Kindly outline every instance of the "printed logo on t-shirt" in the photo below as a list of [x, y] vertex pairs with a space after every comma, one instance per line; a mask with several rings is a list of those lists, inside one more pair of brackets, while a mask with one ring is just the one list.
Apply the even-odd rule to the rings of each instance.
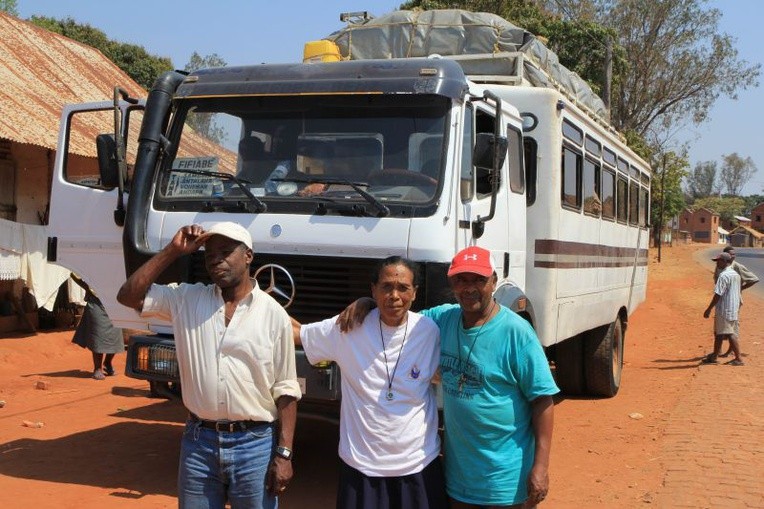
[[483, 385], [484, 377], [483, 367], [471, 362], [460, 361], [457, 356], [446, 352], [442, 352], [440, 365], [443, 391], [453, 397], [464, 399], [472, 399], [480, 390]]
[[414, 364], [410, 371], [409, 376], [411, 379], [415, 380], [419, 378], [421, 374], [421, 372], [419, 368], [416, 364]]

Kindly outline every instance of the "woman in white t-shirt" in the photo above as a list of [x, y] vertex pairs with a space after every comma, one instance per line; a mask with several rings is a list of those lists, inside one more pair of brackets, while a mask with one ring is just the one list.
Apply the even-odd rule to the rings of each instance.
[[302, 345], [311, 364], [326, 361], [336, 362], [342, 371], [339, 455], [342, 461], [336, 507], [343, 509], [385, 507], [420, 508], [447, 508], [442, 469], [439, 458], [440, 446], [436, 400], [432, 381], [439, 364], [439, 329], [432, 320], [409, 310], [417, 292], [418, 266], [405, 258], [391, 257], [382, 261], [372, 275], [371, 291], [378, 307], [367, 316], [362, 325], [347, 333], [341, 333], [335, 317], [303, 326], [293, 319], [296, 344]]

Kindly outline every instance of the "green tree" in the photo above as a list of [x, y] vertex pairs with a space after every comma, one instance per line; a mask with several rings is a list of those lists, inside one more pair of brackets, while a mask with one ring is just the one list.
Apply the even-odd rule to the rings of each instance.
[[42, 16], [33, 16], [28, 20], [34, 24], [50, 31], [60, 34], [97, 49], [135, 81], [145, 89], [149, 90], [158, 76], [164, 72], [173, 69], [173, 65], [170, 59], [149, 54], [142, 46], [114, 41], [108, 38], [104, 32], [87, 24], [78, 23], [72, 18], [58, 19]]
[[[219, 144], [224, 144], [226, 137], [225, 129], [217, 122], [216, 114], [206, 113], [197, 113], [191, 110], [186, 118], [186, 124], [190, 126], [199, 134]], [[195, 51], [191, 56], [189, 61], [183, 69], [190, 73], [200, 69], [216, 67], [225, 67], [227, 64], [225, 60], [216, 53], [205, 56], [201, 56]]]
[[690, 195], [695, 199], [709, 196], [719, 193], [719, 188], [717, 181], [717, 161], [702, 161], [697, 163], [693, 169], [688, 175], [686, 180], [687, 184], [687, 189]]
[[722, 156], [723, 160], [720, 177], [721, 181], [729, 195], [739, 196], [742, 189], [756, 172], [757, 170], [756, 166], [750, 157], [743, 158], [736, 153], [732, 153]]
[[3, 11], [11, 15], [18, 17], [19, 15], [17, 4], [17, 0], [0, 0], [0, 11]]
[[746, 206], [745, 200], [740, 197], [732, 197], [726, 196], [722, 197], [716, 196], [710, 196], [697, 199], [693, 205], [693, 209], [704, 208], [710, 209], [719, 214], [722, 222], [735, 224], [738, 222], [734, 218], [734, 216], [743, 214]]
[[686, 152], [676, 153], [672, 151], [667, 151], [658, 154], [652, 158], [653, 174], [651, 184], [651, 223], [654, 227], [654, 235], [658, 235], [670, 218], [675, 217], [687, 206], [681, 187], [682, 180], [687, 174], [689, 163]]
[[620, 130], [632, 129], [650, 139], [653, 132], [670, 130], [688, 119], [696, 123], [705, 121], [711, 107], [721, 95], [736, 98], [738, 91], [757, 86], [761, 64], [752, 65], [738, 57], [734, 38], [719, 30], [720, 10], [706, 7], [704, 0], [568, 0], [559, 0], [556, 4], [567, 6], [567, 13], [594, 13], [598, 22], [617, 31], [617, 43], [626, 52], [628, 65], [619, 71], [614, 86], [611, 121]]
[[742, 214], [749, 218], [753, 208], [762, 203], [764, 203], [764, 195], [757, 194], [753, 194], [745, 197], [743, 197], [745, 204], [745, 208]]

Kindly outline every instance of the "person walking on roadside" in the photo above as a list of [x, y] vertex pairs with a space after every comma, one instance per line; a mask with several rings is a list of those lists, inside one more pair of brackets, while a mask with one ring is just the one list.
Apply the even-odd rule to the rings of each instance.
[[[175, 235], [170, 243], [129, 277], [120, 289], [117, 297], [120, 303], [138, 310], [142, 316], [156, 316], [172, 320], [184, 403], [190, 414], [182, 437], [178, 482], [179, 508], [223, 508], [228, 501], [232, 509], [277, 507], [277, 495], [285, 491], [293, 475], [291, 460], [297, 400], [302, 396], [296, 376], [292, 325], [284, 309], [249, 278], [249, 270], [253, 257], [251, 237], [246, 229], [235, 223], [221, 221], [206, 231], [199, 225], [183, 226]], [[159, 275], [182, 256], [195, 252], [203, 245], [206, 270], [214, 284], [154, 284]]]
[[716, 282], [712, 299], [704, 312], [704, 318], [709, 318], [712, 309], [715, 309], [714, 330], [714, 347], [713, 352], [704, 357], [701, 362], [705, 364], [717, 364], [723, 341], [728, 339], [735, 358], [727, 364], [740, 366], [744, 364], [740, 356], [739, 337], [739, 325], [738, 321], [741, 296], [741, 277], [732, 267], [733, 257], [728, 253], [723, 252], [712, 259], [716, 264], [720, 272]]
[[94, 368], [92, 378], [99, 380], [104, 380], [106, 376], [115, 376], [116, 372], [113, 366], [113, 361], [115, 354], [124, 352], [125, 348], [121, 329], [115, 328], [102, 303], [87, 283], [73, 272], [70, 277], [77, 284], [85, 290], [85, 309], [73, 337], [72, 342], [91, 351]]
[[[726, 246], [723, 250], [724, 253], [728, 253], [732, 258], [732, 269], [740, 275], [741, 281], [741, 292], [759, 282], [759, 278], [750, 270], [745, 266], [737, 261], [734, 246]], [[714, 272], [714, 283], [716, 283], [720, 274], [722, 269], [717, 266]], [[725, 353], [719, 355], [719, 357], [726, 358], [733, 352], [731, 344]], [[740, 304], [742, 309], [743, 301], [742, 296], [741, 294]]]
[[409, 310], [416, 297], [419, 270], [417, 264], [395, 255], [379, 263], [372, 274], [371, 292], [377, 308], [366, 316], [361, 325], [346, 333], [341, 332], [335, 317], [316, 323], [301, 325], [293, 319], [295, 341], [302, 346], [311, 365], [324, 361], [335, 361], [342, 372], [339, 455], [341, 460], [337, 502], [337, 509], [446, 509], [448, 505], [440, 459], [437, 404], [432, 380], [437, 371], [440, 350], [439, 327], [431, 320]]
[[[489, 250], [477, 247], [469, 247], [455, 254], [447, 273], [448, 281], [457, 303], [438, 306], [420, 312], [435, 321], [441, 332], [440, 372], [443, 389], [444, 433], [444, 457], [447, 491], [453, 509], [475, 509], [483, 507], [534, 507], [546, 498], [549, 487], [548, 475], [553, 425], [554, 404], [552, 396], [559, 393], [541, 344], [529, 323], [493, 298], [498, 279]], [[343, 330], [354, 325], [368, 312], [369, 300], [351, 306], [339, 320]]]

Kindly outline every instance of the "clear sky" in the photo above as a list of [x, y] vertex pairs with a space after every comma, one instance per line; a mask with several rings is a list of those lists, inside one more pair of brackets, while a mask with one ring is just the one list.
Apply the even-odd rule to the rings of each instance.
[[[304, 42], [321, 38], [341, 28], [339, 13], [365, 10], [378, 16], [396, 9], [402, 2], [382, 0], [297, 0], [287, 1], [259, 0], [184, 0], [133, 0], [123, 3], [100, 0], [18, 0], [18, 9], [23, 19], [35, 14], [60, 18], [68, 16], [103, 30], [111, 39], [143, 45], [149, 53], [171, 58], [177, 68], [184, 67], [194, 50], [202, 56], [217, 53], [230, 65], [261, 63], [294, 62], [301, 60]], [[743, 190], [744, 194], [764, 194], [764, 140], [757, 127], [764, 116], [764, 88], [759, 87], [740, 93], [737, 101], [721, 98], [712, 111], [709, 120], [700, 126], [691, 125], [676, 135], [677, 142], [689, 142], [691, 163], [714, 160], [720, 163], [722, 155], [736, 152], [743, 157], [751, 157], [759, 170]], [[759, 63], [763, 61], [764, 33], [761, 23], [764, 18], [764, 0], [713, 0], [709, 3], [722, 11], [721, 30], [736, 37], [740, 57], [750, 63]]]

